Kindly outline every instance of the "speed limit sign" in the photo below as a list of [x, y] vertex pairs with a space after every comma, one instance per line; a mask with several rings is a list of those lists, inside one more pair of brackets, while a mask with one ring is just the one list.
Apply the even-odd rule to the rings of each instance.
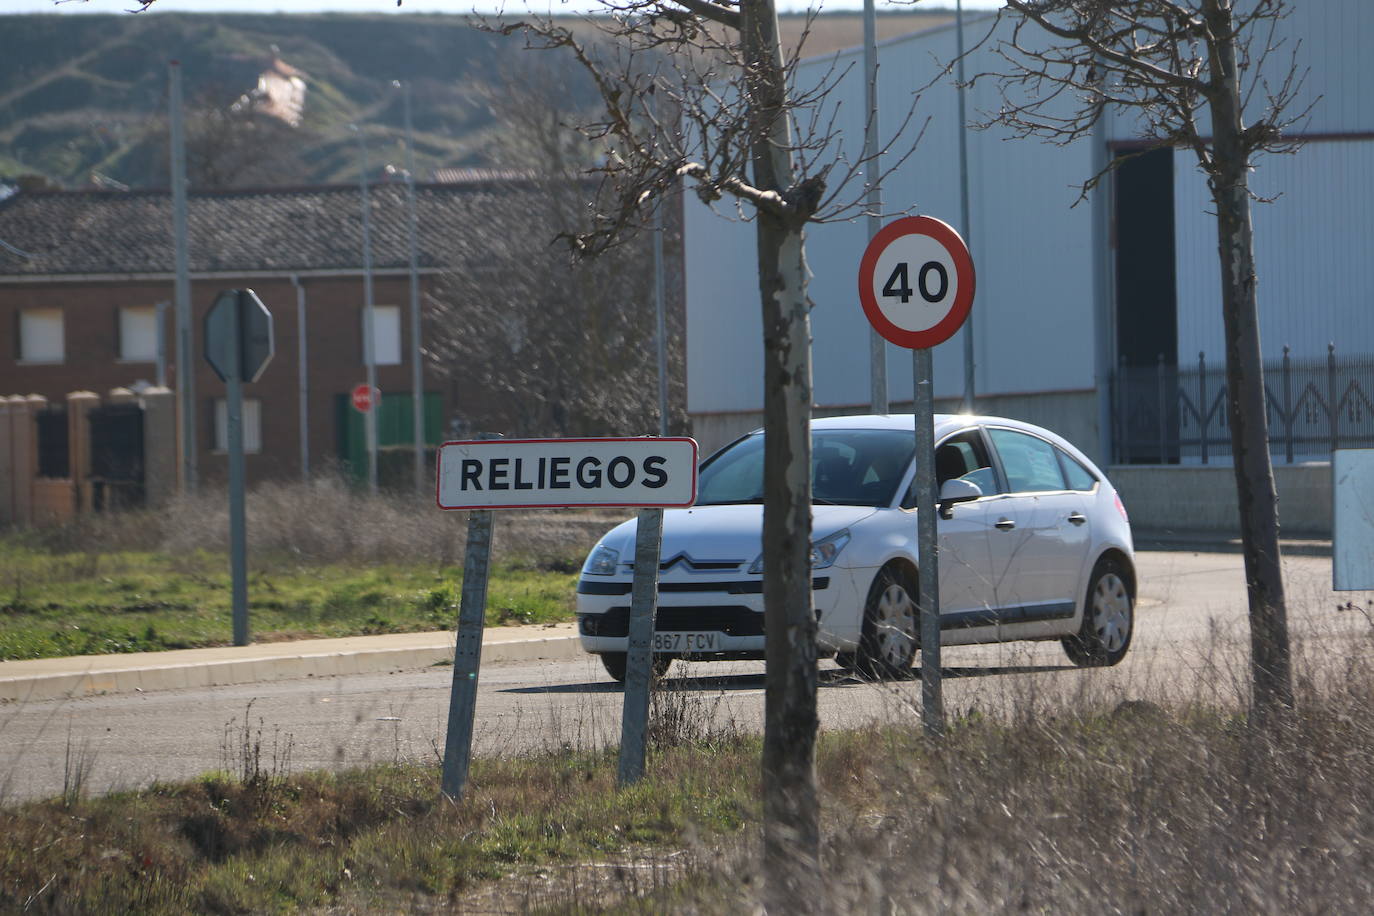
[[945, 341], [961, 327], [969, 315], [975, 292], [975, 273], [971, 255], [959, 234], [943, 221], [927, 216], [901, 218], [883, 227], [870, 241], [861, 259], [858, 282], [861, 305], [870, 323], [887, 341], [908, 349], [927, 349]]

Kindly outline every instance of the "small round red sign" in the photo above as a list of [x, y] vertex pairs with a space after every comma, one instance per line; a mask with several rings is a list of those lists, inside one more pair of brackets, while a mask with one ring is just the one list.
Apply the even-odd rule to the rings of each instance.
[[351, 400], [353, 408], [363, 413], [369, 412], [380, 394], [379, 390], [370, 387], [364, 383], [356, 386], [351, 393]]

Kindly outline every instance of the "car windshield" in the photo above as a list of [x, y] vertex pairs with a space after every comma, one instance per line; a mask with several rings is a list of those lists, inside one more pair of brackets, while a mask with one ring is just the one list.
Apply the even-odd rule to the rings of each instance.
[[[914, 453], [914, 430], [882, 429], [827, 429], [812, 431], [812, 470], [813, 502], [820, 504], [875, 506], [889, 505]], [[713, 457], [700, 469], [697, 506], [762, 503], [764, 435], [757, 433], [738, 441]]]

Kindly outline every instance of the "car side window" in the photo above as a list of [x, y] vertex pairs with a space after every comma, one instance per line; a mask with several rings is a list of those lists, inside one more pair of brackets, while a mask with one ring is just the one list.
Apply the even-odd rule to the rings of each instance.
[[[996, 478], [986, 446], [977, 430], [970, 430], [958, 434], [946, 440], [937, 447], [935, 455], [936, 486], [937, 490], [948, 480], [960, 478], [968, 480], [978, 486], [986, 496], [998, 492]], [[902, 503], [903, 508], [913, 508], [915, 504], [914, 478]]]
[[1098, 482], [1097, 478], [1079, 462], [1061, 449], [1055, 449], [1069, 489], [1077, 491], [1090, 491], [1094, 489]]
[[1066, 489], [1065, 480], [1053, 445], [1037, 437], [1009, 429], [991, 428], [989, 433], [1001, 460], [1011, 492], [1016, 493], [1055, 491]]

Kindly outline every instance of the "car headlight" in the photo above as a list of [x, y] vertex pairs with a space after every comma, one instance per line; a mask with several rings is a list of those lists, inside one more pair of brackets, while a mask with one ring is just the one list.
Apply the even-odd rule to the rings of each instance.
[[588, 575], [609, 576], [614, 575], [619, 563], [619, 552], [602, 544], [598, 544], [588, 556], [582, 568], [582, 575]]
[[[846, 528], [810, 545], [811, 547], [810, 557], [812, 569], [824, 569], [832, 566], [841, 552], [851, 539], [851, 534]], [[751, 574], [761, 574], [763, 570], [763, 556], [761, 553], [751, 565], [748, 571]]]
[[845, 528], [811, 545], [811, 564], [813, 569], [822, 569], [830, 567], [836, 560], [841, 552], [851, 539], [851, 533]]

